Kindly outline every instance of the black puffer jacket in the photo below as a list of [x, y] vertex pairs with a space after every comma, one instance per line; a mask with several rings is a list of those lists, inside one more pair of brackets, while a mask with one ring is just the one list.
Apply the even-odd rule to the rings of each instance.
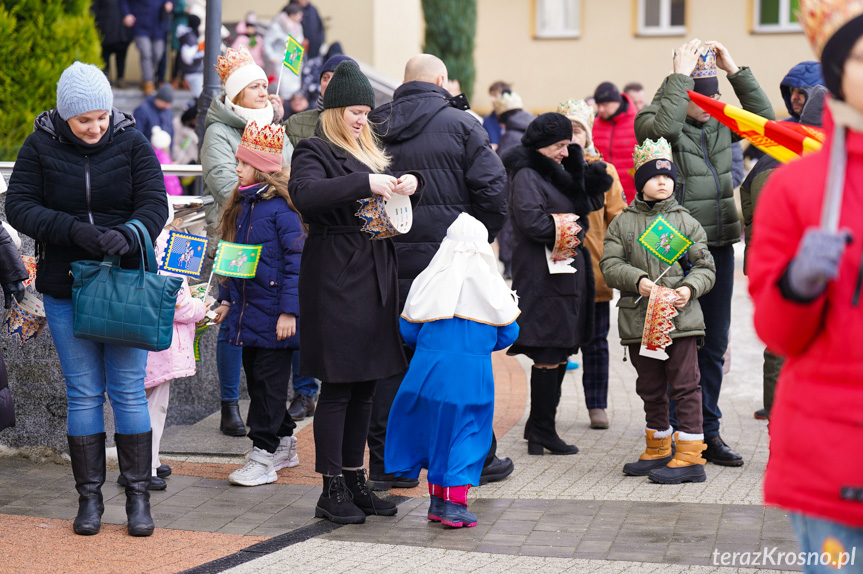
[[408, 234], [395, 238], [398, 266], [400, 305], [402, 309], [413, 279], [430, 263], [449, 227], [462, 211], [479, 219], [488, 229], [490, 242], [502, 227], [507, 211], [507, 176], [502, 163], [490, 146], [486, 132], [480, 123], [463, 110], [452, 107], [449, 93], [434, 84], [423, 82], [406, 82], [395, 91], [393, 101], [376, 109], [370, 117], [392, 158], [391, 168], [394, 172], [417, 171], [423, 174], [425, 184], [422, 199], [414, 211], [412, 228]]
[[[54, 124], [55, 110], [44, 112], [37, 117], [33, 133], [27, 137], [17, 157], [6, 198], [6, 213], [11, 226], [39, 242], [36, 290], [57, 298], [71, 298], [72, 277], [69, 272], [71, 261], [94, 259], [88, 252], [71, 242], [70, 233], [74, 220], [95, 225], [103, 231], [115, 228], [132, 240], [131, 232], [123, 223], [136, 218], [144, 224], [154, 242], [165, 223], [168, 214], [167, 199], [161, 167], [146, 137], [135, 129], [132, 116], [113, 109], [113, 129], [106, 146], [87, 156], [64, 136], [59, 134]], [[122, 258], [122, 267], [135, 268], [139, 265], [138, 246], [134, 244], [134, 252]]]

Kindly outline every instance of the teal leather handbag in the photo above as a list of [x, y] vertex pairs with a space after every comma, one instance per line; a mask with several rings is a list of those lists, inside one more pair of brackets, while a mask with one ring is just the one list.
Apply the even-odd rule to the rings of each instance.
[[105, 256], [103, 261], [76, 261], [71, 263], [73, 311], [73, 332], [76, 337], [159, 352], [170, 347], [172, 340], [174, 315], [177, 296], [182, 287], [182, 278], [158, 275], [152, 242], [146, 229], [140, 221], [132, 220], [125, 224], [137, 232], [141, 254], [140, 268], [136, 270], [120, 268], [120, 256]]

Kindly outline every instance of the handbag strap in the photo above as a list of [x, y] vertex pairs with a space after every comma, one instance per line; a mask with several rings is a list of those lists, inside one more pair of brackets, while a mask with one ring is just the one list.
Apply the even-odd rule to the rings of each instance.
[[148, 232], [144, 226], [139, 220], [133, 219], [124, 224], [136, 231], [139, 238], [139, 243], [142, 253], [142, 266], [146, 261], [146, 267], [149, 272], [156, 272], [157, 267], [156, 264], [153, 244]]

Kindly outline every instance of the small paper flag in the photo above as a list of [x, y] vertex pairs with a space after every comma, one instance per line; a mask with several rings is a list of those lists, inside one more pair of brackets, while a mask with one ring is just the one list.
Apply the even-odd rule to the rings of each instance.
[[203, 266], [208, 240], [207, 238], [174, 231], [170, 231], [168, 238], [165, 257], [158, 269], [184, 275], [199, 277]]
[[286, 46], [286, 51], [284, 59], [284, 65], [290, 69], [295, 74], [299, 76], [302, 59], [304, 52], [303, 45], [291, 36], [289, 36]]
[[218, 246], [213, 268], [213, 272], [224, 276], [240, 278], [252, 278], [255, 276], [257, 265], [259, 261], [262, 245], [251, 245], [239, 244], [221, 241]]
[[686, 252], [693, 242], [679, 231], [662, 216], [658, 216], [639, 238], [638, 242], [652, 254], [664, 262], [670, 265], [676, 261]]

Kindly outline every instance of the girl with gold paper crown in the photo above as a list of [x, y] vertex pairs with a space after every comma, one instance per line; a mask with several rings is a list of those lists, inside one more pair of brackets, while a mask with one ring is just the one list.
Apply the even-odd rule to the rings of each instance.
[[[702, 452], [706, 447], [703, 434], [700, 377], [697, 356], [698, 339], [705, 335], [703, 314], [697, 298], [710, 290], [715, 282], [715, 266], [706, 244], [707, 237], [703, 228], [673, 197], [677, 173], [669, 143], [662, 137], [656, 142], [648, 139], [634, 150], [636, 192], [635, 200], [612, 221], [606, 234], [600, 268], [608, 285], [621, 291], [618, 320], [621, 343], [629, 348], [631, 360], [637, 372], [636, 391], [644, 402], [646, 418], [646, 448], [637, 461], [625, 464], [622, 471], [629, 476], [647, 476], [653, 482], [668, 484], [706, 481]], [[676, 432], [669, 424], [669, 398], [676, 401], [679, 427]], [[659, 241], [645, 240], [655, 233]], [[677, 448], [672, 457], [672, 439]]]
[[416, 351], [391, 408], [385, 451], [385, 472], [416, 479], [422, 467], [427, 468], [431, 502], [427, 519], [453, 527], [471, 527], [477, 525], [477, 516], [467, 511], [467, 494], [471, 485], [479, 485], [480, 474], [492, 439], [492, 422], [494, 407], [494, 387], [491, 353], [508, 347], [517, 337], [520, 328], [515, 321], [519, 313], [516, 299], [498, 271], [495, 256], [487, 241], [488, 233], [484, 224], [463, 212], [450, 227], [431, 263], [413, 282], [400, 319], [400, 329], [405, 343]]
[[788, 509], [802, 551], [819, 559], [804, 566], [806, 572], [824, 572], [847, 566], [849, 571], [860, 571], [860, 565], [851, 565], [851, 557], [863, 550], [863, 458], [859, 455], [863, 432], [863, 315], [860, 305], [863, 249], [863, 133], [863, 1], [801, 0], [798, 18], [821, 61], [825, 83], [832, 95], [824, 111], [823, 126], [828, 137], [821, 150], [774, 170], [758, 201], [748, 259], [748, 269], [756, 330], [771, 352], [785, 357], [770, 418], [770, 455], [764, 481], [765, 503]]
[[253, 279], [229, 278], [220, 287], [221, 304], [216, 310], [218, 323], [227, 320], [229, 343], [242, 347], [242, 359], [251, 401], [247, 421], [253, 445], [247, 464], [229, 476], [230, 483], [246, 486], [253, 486], [275, 482], [279, 468], [298, 466], [297, 441], [292, 435], [296, 426], [286, 409], [293, 351], [299, 348], [298, 326], [299, 308], [298, 285], [300, 263], [305, 234], [300, 217], [294, 207], [287, 189], [289, 169], [282, 169], [282, 152], [285, 136], [282, 126], [260, 125], [253, 121], [247, 125], [236, 153], [238, 182], [225, 208], [220, 229], [222, 241], [262, 246]]

